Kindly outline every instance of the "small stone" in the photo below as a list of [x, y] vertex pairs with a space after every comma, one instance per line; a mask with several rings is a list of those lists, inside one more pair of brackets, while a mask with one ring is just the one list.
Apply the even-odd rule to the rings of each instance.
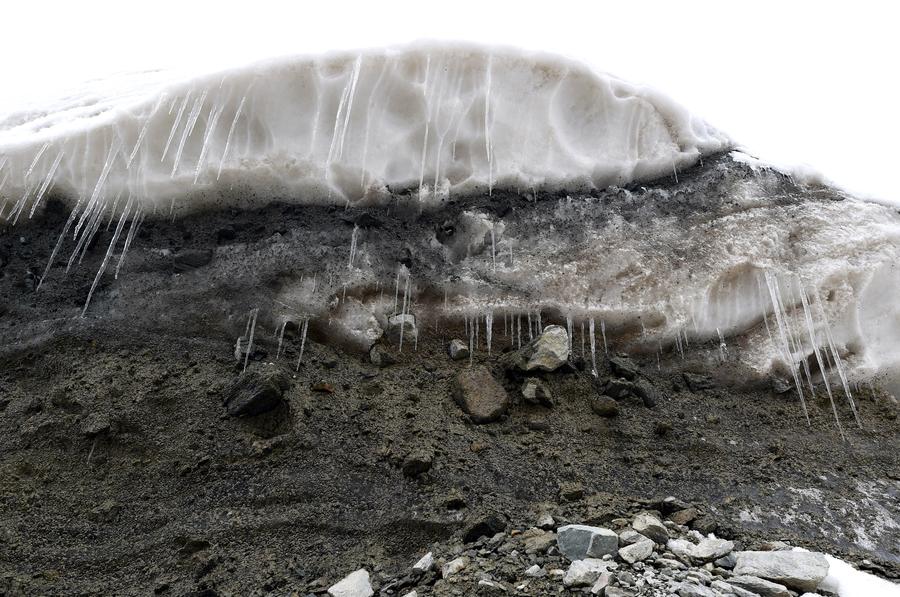
[[591, 410], [596, 414], [602, 417], [616, 417], [619, 413], [619, 403], [614, 399], [605, 395], [601, 395], [590, 399]]
[[419, 450], [407, 456], [402, 465], [401, 469], [404, 475], [413, 478], [417, 477], [431, 469], [434, 455], [432, 451], [428, 450]]
[[649, 514], [642, 514], [635, 517], [632, 525], [633, 529], [637, 532], [660, 544], [666, 544], [669, 538], [668, 531], [663, 523], [657, 518]]
[[432, 552], [429, 552], [423, 556], [413, 567], [414, 570], [419, 570], [425, 572], [431, 571], [434, 567], [434, 558]]
[[606, 555], [615, 556], [618, 551], [618, 536], [610, 529], [577, 524], [564, 526], [557, 529], [557, 542], [560, 552], [569, 560], [580, 560], [586, 558], [601, 558]]
[[563, 579], [563, 584], [567, 587], [580, 587], [589, 586], [596, 582], [602, 573], [607, 572], [607, 563], [602, 560], [593, 558], [574, 560], [570, 565]]
[[535, 564], [525, 570], [525, 576], [535, 578], [539, 578], [545, 576], [546, 572], [540, 565]]
[[581, 483], [575, 482], [565, 482], [559, 485], [559, 494], [562, 499], [570, 502], [579, 500], [584, 497], [584, 489]]
[[186, 249], [180, 251], [174, 255], [173, 260], [174, 271], [179, 273], [193, 270], [208, 264], [212, 261], [213, 254], [212, 250], [206, 249]]
[[634, 597], [635, 593], [631, 590], [620, 587], [608, 586], [605, 592], [605, 597]]
[[609, 360], [612, 371], [617, 375], [628, 380], [634, 380], [639, 375], [639, 369], [637, 365], [627, 357], [617, 356], [612, 356]]
[[641, 541], [646, 541], [650, 539], [634, 530], [629, 528], [624, 530], [619, 533], [619, 545], [622, 546], [632, 545]]
[[704, 586], [697, 584], [688, 582], [684, 582], [679, 585], [677, 589], [677, 594], [681, 597], [719, 597], [716, 591]]
[[544, 328], [543, 332], [533, 343], [532, 351], [525, 367], [526, 371], [540, 370], [545, 371], [553, 371], [567, 362], [569, 355], [569, 344], [568, 335], [564, 327], [556, 325], [551, 325]]
[[333, 320], [331, 328], [336, 338], [345, 342], [353, 348], [365, 352], [369, 352], [376, 341], [382, 337], [384, 331], [371, 309], [366, 307], [362, 302], [352, 296], [344, 301], [340, 312]]
[[462, 571], [468, 565], [470, 561], [468, 557], [463, 556], [455, 559], [443, 565], [441, 570], [442, 578], [447, 578]]
[[457, 339], [452, 339], [449, 345], [448, 351], [451, 359], [454, 360], [463, 360], [468, 358], [470, 354], [468, 346], [461, 340]]
[[352, 573], [328, 589], [328, 594], [332, 597], [370, 597], [375, 594], [370, 583], [369, 573], [363, 568]]
[[254, 367], [242, 373], [224, 392], [224, 404], [229, 416], [252, 416], [264, 413], [274, 409], [281, 403], [283, 394], [290, 384], [289, 378], [279, 367]]
[[821, 553], [794, 551], [777, 551], [773, 552], [753, 551], [735, 552], [736, 562], [734, 570], [735, 575], [755, 576], [767, 580], [779, 583], [798, 590], [807, 591], [815, 591], [823, 579], [828, 575], [829, 563]]
[[111, 428], [111, 423], [109, 415], [105, 413], [98, 413], [94, 412], [87, 415], [81, 427], [82, 434], [88, 437], [92, 437], [109, 432]]
[[790, 597], [790, 593], [786, 586], [759, 578], [760, 577], [745, 575], [735, 575], [726, 580], [728, 583], [735, 586], [763, 597]]
[[506, 524], [504, 520], [496, 514], [492, 514], [476, 520], [466, 529], [463, 535], [463, 543], [472, 543], [483, 537], [492, 537], [505, 530]]
[[696, 519], [699, 513], [697, 509], [693, 507], [689, 507], [678, 511], [672, 514], [668, 519], [679, 525], [686, 525], [695, 519]]
[[542, 513], [539, 517], [536, 523], [537, 527], [545, 530], [549, 530], [555, 527], [555, 521], [553, 517], [548, 513]]
[[590, 594], [601, 596], [608, 593], [606, 592], [612, 577], [611, 572], [606, 571], [602, 572], [590, 589]]
[[707, 535], [713, 533], [715, 533], [718, 527], [718, 523], [712, 515], [707, 514], [697, 518], [690, 523], [690, 527], [703, 535]]
[[711, 378], [705, 375], [697, 374], [688, 372], [684, 372], [682, 375], [688, 388], [693, 392], [697, 392], [714, 388], [715, 385]]
[[693, 556], [694, 544], [689, 541], [682, 539], [670, 539], [666, 544], [666, 548], [682, 561], [689, 562]]
[[659, 391], [651, 382], [643, 378], [639, 378], [634, 384], [632, 392], [637, 396], [641, 398], [646, 407], [651, 408], [661, 401], [661, 395]]
[[755, 593], [751, 592], [731, 584], [722, 580], [715, 580], [710, 583], [711, 588], [725, 595], [736, 597], [760, 597]]
[[553, 406], [552, 394], [547, 386], [542, 380], [530, 378], [525, 380], [521, 389], [522, 395], [525, 401], [531, 404], [536, 404], [551, 407]]
[[716, 560], [712, 563], [717, 567], [730, 570], [733, 569], [736, 564], [736, 559], [733, 553], [730, 553]]
[[509, 406], [509, 398], [503, 386], [496, 381], [488, 369], [482, 366], [478, 366], [460, 372], [456, 377], [453, 388], [453, 398], [475, 423], [488, 423], [498, 420], [507, 410]]
[[642, 561], [649, 557], [653, 553], [654, 547], [654, 543], [650, 540], [645, 540], [623, 547], [618, 550], [618, 554], [622, 559], [631, 564]]
[[548, 549], [556, 543], [556, 533], [533, 528], [527, 530], [518, 537], [524, 543], [525, 554], [541, 554], [546, 553]]

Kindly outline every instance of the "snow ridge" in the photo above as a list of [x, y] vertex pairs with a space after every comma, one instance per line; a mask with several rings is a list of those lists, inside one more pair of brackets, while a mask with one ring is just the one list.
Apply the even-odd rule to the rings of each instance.
[[277, 197], [303, 203], [373, 203], [388, 196], [387, 187], [416, 190], [423, 203], [438, 203], [452, 192], [491, 190], [497, 186], [591, 188], [661, 177], [691, 165], [702, 155], [732, 147], [729, 139], [660, 93], [628, 83], [561, 57], [471, 45], [442, 43], [274, 60], [228, 71], [178, 80], [159, 73], [94, 83], [78, 94], [48, 105], [9, 115], [0, 121], [0, 217], [16, 220], [24, 211], [30, 215], [51, 190], [92, 212], [113, 205], [115, 197], [133, 197], [139, 207], [183, 211], [218, 203], [241, 206]]

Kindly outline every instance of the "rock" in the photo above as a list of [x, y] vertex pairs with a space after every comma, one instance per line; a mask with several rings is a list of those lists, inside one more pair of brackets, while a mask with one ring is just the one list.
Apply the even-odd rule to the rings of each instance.
[[555, 527], [555, 521], [553, 517], [548, 513], [542, 513], [539, 517], [536, 523], [537, 527], [545, 530], [549, 530]]
[[655, 561], [655, 565], [662, 568], [678, 570], [682, 570], [686, 568], [685, 564], [678, 561], [667, 558], [657, 558]]
[[463, 360], [469, 358], [470, 354], [468, 346], [462, 340], [454, 339], [450, 342], [448, 349], [451, 360]]
[[798, 590], [807, 591], [815, 591], [820, 583], [827, 575], [829, 567], [828, 562], [822, 554], [814, 552], [786, 551], [767, 552], [757, 551], [744, 551], [735, 553], [736, 563], [733, 574], [740, 576], [744, 575], [753, 576], [779, 583]]
[[427, 552], [415, 565], [414, 563], [413, 569], [425, 572], [431, 571], [434, 567], [434, 558], [432, 552]]
[[607, 571], [601, 573], [599, 577], [591, 587], [590, 592], [593, 595], [601, 595], [608, 594], [606, 592], [612, 577], [611, 573]]
[[548, 325], [538, 338], [533, 341], [529, 358], [525, 367], [526, 371], [540, 370], [545, 371], [553, 371], [567, 362], [569, 355], [569, 339], [565, 328], [557, 325]]
[[695, 519], [696, 519], [699, 513], [697, 509], [693, 507], [689, 507], [673, 513], [668, 519], [679, 525], [686, 525]]
[[704, 375], [687, 372], [683, 372], [682, 376], [688, 388], [693, 392], [697, 392], [714, 388], [715, 384], [710, 377]]
[[546, 553], [548, 549], [556, 543], [556, 533], [545, 531], [535, 528], [527, 530], [517, 537], [524, 543], [525, 554], [541, 554]]
[[677, 589], [677, 594], [681, 597], [720, 597], [717, 592], [707, 587], [691, 582], [684, 582], [679, 585]]
[[727, 579], [728, 583], [735, 586], [763, 597], [790, 597], [790, 593], [784, 585], [771, 582], [755, 576], [743, 575], [736, 575]]
[[606, 395], [602, 395], [597, 397], [591, 398], [590, 402], [591, 408], [594, 413], [602, 417], [616, 417], [619, 413], [619, 403], [614, 399]]
[[111, 423], [109, 415], [105, 413], [92, 412], [84, 420], [81, 426], [81, 430], [82, 434], [88, 437], [93, 437], [101, 434], [108, 433], [111, 429]]
[[718, 528], [718, 523], [712, 515], [707, 514], [697, 518], [690, 523], [690, 527], [703, 535], [707, 535], [711, 533], [715, 533]]
[[637, 365], [627, 357], [618, 356], [614, 356], [609, 358], [609, 361], [612, 371], [617, 375], [628, 380], [632, 381], [638, 377], [639, 369]]
[[336, 339], [343, 341], [354, 349], [365, 352], [369, 352], [374, 344], [383, 336], [383, 330], [373, 312], [357, 299], [353, 297], [349, 297], [344, 300], [340, 313], [334, 319], [331, 327]]
[[328, 589], [328, 594], [332, 597], [370, 597], [375, 594], [370, 583], [369, 573], [363, 568], [352, 573]]
[[632, 545], [641, 541], [651, 540], [649, 538], [632, 529], [625, 529], [619, 533], [619, 545], [622, 546]]
[[535, 564], [525, 570], [525, 576], [533, 578], [539, 578], [545, 576], [547, 572], [540, 566]]
[[186, 249], [180, 251], [174, 255], [173, 260], [174, 272], [184, 272], [193, 270], [208, 264], [212, 261], [213, 254], [212, 250], [206, 249]]
[[632, 528], [637, 532], [660, 544], [666, 544], [669, 538], [668, 531], [663, 523], [657, 518], [649, 514], [641, 514], [636, 516], [632, 524]]
[[632, 395], [635, 387], [634, 384], [623, 379], [619, 379], [611, 378], [605, 385], [603, 389], [603, 393], [617, 400], [620, 400]]
[[772, 391], [777, 394], [783, 394], [788, 392], [792, 390], [794, 386], [787, 380], [781, 377], [773, 376], [771, 379], [771, 383]]
[[462, 371], [456, 376], [453, 388], [453, 398], [466, 414], [470, 415], [474, 423], [488, 423], [498, 420], [507, 410], [509, 406], [509, 399], [504, 387], [495, 380], [488, 369], [482, 366], [472, 368]]
[[376, 344], [369, 350], [369, 359], [372, 364], [381, 368], [396, 364], [399, 361], [396, 353], [382, 345]]
[[703, 563], [709, 562], [723, 557], [732, 552], [734, 548], [734, 542], [711, 537], [701, 540], [693, 549], [691, 555], [693, 559]]
[[434, 455], [431, 450], [418, 450], [407, 456], [402, 465], [401, 469], [404, 475], [413, 478], [417, 477], [431, 469]]
[[530, 378], [523, 383], [521, 391], [523, 397], [525, 401], [531, 404], [537, 404], [549, 407], [553, 406], [552, 394], [547, 386], [542, 380]]
[[722, 594], [737, 597], [760, 597], [755, 593], [753, 593], [722, 580], [715, 580], [710, 583], [710, 587]]
[[501, 583], [485, 579], [480, 579], [477, 584], [477, 595], [501, 595], [506, 593], [507, 591], [506, 587]]
[[605, 597], [634, 597], [634, 592], [630, 590], [620, 587], [616, 587], [610, 586], [606, 588]]
[[464, 556], [455, 559], [443, 565], [441, 570], [442, 578], [447, 578], [462, 571], [469, 563], [469, 558]]
[[736, 559], [733, 553], [730, 553], [718, 559], [713, 562], [714, 566], [725, 569], [729, 570], [733, 569], [736, 563]]
[[468, 527], [463, 535], [463, 543], [471, 543], [476, 541], [482, 537], [491, 537], [505, 530], [506, 524], [504, 520], [496, 514], [493, 514], [477, 520]]
[[564, 482], [560, 484], [559, 491], [560, 498], [565, 501], [576, 501], [582, 499], [584, 496], [584, 489], [581, 483], [575, 482]]
[[414, 590], [403, 595], [402, 597], [419, 597], [417, 592], [418, 591]]
[[635, 381], [632, 392], [637, 396], [641, 398], [646, 407], [651, 408], [655, 406], [661, 399], [661, 394], [651, 382], [644, 378], [640, 378]]
[[671, 514], [680, 510], [684, 510], [692, 507], [690, 504], [673, 496], [669, 496], [655, 504], [655, 507], [665, 514]]
[[411, 347], [415, 344], [418, 334], [415, 315], [406, 313], [408, 314], [399, 314], [389, 317], [386, 335], [389, 340], [395, 345], [399, 345], [402, 331], [403, 343]]
[[615, 556], [618, 551], [618, 536], [610, 529], [575, 524], [561, 527], [557, 530], [557, 543], [561, 553], [570, 560], [580, 560], [586, 558], [601, 558], [606, 555]]
[[603, 572], [607, 572], [607, 562], [599, 559], [591, 558], [574, 560], [566, 572], [562, 583], [567, 587], [582, 587], [589, 586], [596, 582]]
[[694, 544], [689, 541], [682, 539], [670, 539], [666, 544], [666, 548], [682, 561], [689, 562], [693, 556]]
[[269, 367], [251, 368], [241, 374], [224, 392], [224, 403], [227, 413], [232, 416], [253, 416], [270, 411], [277, 407], [281, 402], [284, 391], [289, 387], [290, 381], [286, 373], [279, 368], [274, 366]]
[[633, 564], [636, 562], [642, 561], [647, 558], [653, 553], [654, 547], [654, 542], [648, 539], [620, 548], [618, 551], [619, 556], [628, 563]]

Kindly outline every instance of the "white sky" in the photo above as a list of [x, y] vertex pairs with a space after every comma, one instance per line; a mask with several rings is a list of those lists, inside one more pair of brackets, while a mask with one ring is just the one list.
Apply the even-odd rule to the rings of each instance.
[[456, 39], [510, 45], [562, 53], [628, 80], [657, 87], [770, 162], [808, 163], [838, 184], [860, 194], [900, 203], [894, 168], [900, 135], [898, 67], [900, 36], [896, 31], [900, 9], [888, 1], [819, 2], [750, 0], [744, 2], [671, 0], [666, 2], [567, 0], [532, 2], [491, 2], [487, 0], [322, 2], [156, 0], [139, 2], [5, 0], [0, 38], [0, 112], [29, 100], [63, 92], [81, 81], [119, 71], [158, 68], [218, 69], [270, 56], [396, 44], [425, 38]]

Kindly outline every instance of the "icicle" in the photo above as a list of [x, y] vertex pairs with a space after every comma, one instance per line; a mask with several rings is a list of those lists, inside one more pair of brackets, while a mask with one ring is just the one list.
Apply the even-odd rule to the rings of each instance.
[[490, 115], [491, 99], [492, 69], [492, 64], [493, 56], [489, 54], [486, 72], [485, 103], [484, 114], [484, 128], [486, 156], [488, 165], [488, 174], [489, 196], [492, 196], [493, 178], [493, 151], [491, 137]]
[[566, 319], [568, 340], [568, 348], [570, 359], [573, 358], [573, 353], [572, 349], [573, 343], [573, 321], [571, 315], [567, 315]]
[[133, 218], [126, 239], [124, 246], [115, 270], [114, 277], [116, 279], [118, 278], [119, 272], [124, 262], [127, 253], [132, 243], [138, 229], [142, 223], [144, 218], [144, 212], [138, 209], [136, 214]]
[[838, 427], [842, 439], [846, 440], [834, 400], [827, 373], [818, 344], [815, 333], [814, 325], [811, 314], [808, 299], [805, 291], [801, 286], [800, 291], [800, 297], [807, 329], [811, 346], [822, 374], [822, 378], [831, 404], [836, 423]]
[[68, 232], [76, 217], [80, 205], [84, 197], [80, 197], [75, 206], [72, 210], [59, 237], [37, 286], [37, 290], [39, 290], [51, 268]]
[[39, 203], [51, 184], [56, 171], [58, 168], [63, 157], [63, 152], [61, 151], [57, 156], [46, 176], [44, 181], [37, 194], [29, 214], [29, 218], [33, 217]]
[[31, 164], [24, 174], [24, 178], [27, 179], [35, 168], [38, 162], [45, 152], [46, 152], [50, 145], [49, 143], [44, 143], [40, 149], [36, 154]]
[[276, 354], [276, 360], [278, 360], [282, 351], [283, 341], [284, 336], [288, 319], [283, 317], [279, 330], [278, 335], [278, 342]]
[[490, 232], [491, 240], [491, 245], [492, 267], [495, 272], [496, 270], [496, 252], [495, 237], [495, 233], [492, 225]]
[[259, 309], [257, 308], [252, 311], [250, 323], [249, 339], [245, 355], [243, 367], [243, 371], [246, 371], [248, 364], [249, 358], [252, 351], [256, 324]]
[[828, 324], [826, 315], [823, 307], [819, 304], [822, 319], [824, 323], [824, 328], [827, 341], [834, 360], [834, 366], [837, 371], [850, 406], [852, 412], [856, 421], [858, 428], [862, 429], [861, 421], [854, 401], [850, 389], [849, 382], [843, 367], [842, 362]]
[[392, 309], [392, 313], [395, 314], [397, 313], [398, 300], [399, 294], [400, 278], [401, 272], [399, 268], [396, 275], [395, 288], [395, 293], [393, 305]]
[[581, 351], [582, 359], [586, 358], [585, 343], [585, 324], [583, 320], [581, 323]]
[[533, 340], [533, 326], [532, 322], [531, 313], [529, 310], [526, 314], [528, 327], [529, 341]]
[[244, 96], [241, 101], [236, 111], [227, 136], [226, 141], [220, 161], [217, 173], [216, 179], [219, 180], [224, 166], [231, 143], [233, 134], [240, 116], [244, 107], [246, 100], [246, 96]]
[[119, 201], [122, 195], [123, 191], [120, 190], [116, 195], [111, 208], [110, 213], [105, 230], [109, 231], [111, 224], [114, 220], [115, 212]]
[[727, 347], [723, 334], [717, 326], [716, 330], [719, 340], [719, 344], [718, 348], [721, 362], [725, 363], [726, 359]]
[[596, 362], [596, 353], [595, 330], [595, 321], [593, 317], [589, 321], [590, 347], [591, 351], [592, 363], [592, 374], [596, 377], [598, 377], [598, 372]]
[[81, 318], [85, 316], [87, 310], [93, 294], [108, 264], [111, 255], [114, 249], [123, 228], [129, 212], [132, 206], [132, 202], [129, 202], [124, 209], [102, 262], [98, 270], [90, 289], [84, 306], [81, 314]]
[[357, 247], [359, 229], [358, 225], [354, 224], [354, 226], [351, 237], [350, 254], [349, 258], [348, 269], [353, 269], [353, 263]]
[[309, 317], [306, 317], [303, 322], [301, 334], [301, 344], [297, 363], [295, 371], [299, 371], [299, 368], [302, 361], [308, 330], [309, 321]]
[[485, 330], [487, 347], [488, 355], [491, 356], [492, 344], [492, 337], [493, 315], [492, 311], [485, 314]]
[[410, 281], [409, 275], [407, 274], [403, 300], [403, 308], [401, 314], [401, 321], [399, 345], [399, 352], [402, 354], [404, 330], [407, 311], [409, 303]]
[[194, 103], [174, 157], [171, 177], [174, 177], [177, 171], [186, 142], [190, 136], [195, 126], [201, 112], [209, 90], [204, 90]]
[[520, 350], [522, 345], [521, 324], [521, 314], [519, 314], [518, 316], [517, 314], [518, 340], [518, 347]]
[[601, 333], [604, 347], [604, 352], [607, 356], [609, 354], [607, 341], [606, 332], [605, 320], [601, 320], [601, 324], [600, 325], [601, 329]]
[[185, 111], [191, 95], [192, 91], [190, 89], [185, 96], [177, 113], [168, 137], [161, 156], [160, 161], [164, 161], [175, 135]]
[[212, 113], [207, 125], [200, 154], [195, 169], [193, 184], [197, 183], [209, 149], [211, 138], [214, 133], [223, 110], [222, 106], [218, 106]]
[[800, 400], [801, 404], [808, 426], [811, 424], [800, 377], [800, 372], [792, 356], [790, 339], [785, 320], [786, 315], [782, 306], [778, 286], [777, 279], [771, 272], [765, 271], [765, 278], [773, 308], [780, 337], [783, 356], [791, 371]]

